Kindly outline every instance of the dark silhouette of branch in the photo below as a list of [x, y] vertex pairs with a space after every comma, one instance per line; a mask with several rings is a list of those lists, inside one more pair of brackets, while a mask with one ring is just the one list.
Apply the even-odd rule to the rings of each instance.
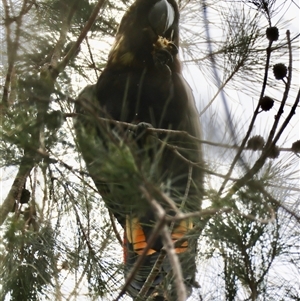
[[258, 103], [255, 110], [251, 121], [250, 122], [247, 133], [246, 134], [231, 164], [227, 174], [227, 177], [223, 182], [219, 190], [219, 196], [222, 193], [234, 168], [236, 164], [240, 158], [242, 152], [249, 138], [253, 128], [255, 122], [259, 112], [260, 104], [260, 100], [264, 95], [267, 83], [269, 66], [270, 64], [271, 51], [272, 41], [270, 41], [267, 49], [266, 50], [267, 57], [266, 58], [265, 70], [264, 77], [262, 85], [262, 89], [260, 95]]
[[[2, 104], [0, 104], [1, 110], [5, 110], [5, 108], [8, 104], [9, 87], [11, 83], [11, 79], [13, 71], [20, 39], [21, 29], [23, 17], [31, 8], [33, 4], [33, 2], [27, 0], [23, 0], [22, 6], [19, 15], [11, 17], [10, 14], [11, 13], [10, 9], [12, 9], [7, 2], [7, 0], [3, 0], [3, 4], [4, 8], [5, 16], [4, 22], [6, 31], [7, 55], [8, 55], [8, 66], [5, 81], [3, 88]], [[10, 27], [15, 21], [16, 27], [13, 35]], [[14, 41], [12, 41], [12, 36], [14, 36]], [[0, 113], [3, 114], [3, 112]]]
[[[261, 169], [273, 148], [280, 137], [283, 131], [295, 113], [295, 111], [299, 102], [299, 92], [289, 114], [275, 138], [273, 139], [279, 120], [283, 110], [283, 107], [288, 96], [290, 86], [291, 74], [292, 70], [291, 69], [291, 53], [290, 56], [290, 62], [289, 66], [290, 66], [287, 85], [284, 93], [282, 101], [283, 105], [279, 109], [278, 114], [277, 114], [267, 142], [261, 155], [259, 159], [255, 163], [251, 169], [232, 186], [230, 191], [225, 198], [229, 197], [243, 186], [248, 181]], [[287, 32], [288, 40], [289, 38], [289, 32]]]
[[161, 266], [162, 265], [166, 255], [166, 252], [164, 248], [163, 248], [160, 253], [157, 259], [144, 284], [136, 298], [136, 300], [145, 300], [145, 297], [153, 282], [158, 274], [159, 274]]
[[84, 27], [81, 32], [78, 38], [74, 44], [68, 52], [62, 61], [58, 66], [58, 70], [59, 72], [65, 69], [69, 62], [72, 58], [75, 53], [80, 46], [82, 42], [85, 38], [90, 29], [94, 23], [98, 15], [100, 10], [104, 5], [106, 1], [107, 0], [98, 0], [98, 1], [92, 13]]
[[[171, 237], [168, 226], [164, 223], [161, 229], [161, 233], [163, 240], [164, 244], [164, 248], [168, 256], [168, 258], [172, 267], [175, 280], [177, 296], [177, 301], [186, 301], [187, 295], [183, 279], [181, 265], [179, 261], [178, 257], [175, 251], [174, 244]], [[157, 223], [158, 224], [162, 221], [166, 221], [166, 213], [162, 206], [154, 199], [151, 196], [148, 192], [144, 187], [140, 187], [144, 195], [154, 210], [158, 220]]]
[[[272, 140], [274, 136], [279, 122], [282, 114], [283, 114], [285, 105], [288, 97], [288, 94], [290, 90], [291, 81], [292, 77], [292, 56], [290, 38], [290, 33], [288, 30], [286, 34], [287, 36], [288, 43], [289, 49], [289, 66], [288, 71], [287, 82], [285, 85], [285, 90], [283, 94], [282, 100], [281, 100], [277, 115], [275, 117], [274, 123], [271, 130], [267, 141], [266, 146], [267, 148], [272, 142]], [[276, 143], [274, 140], [273, 144]]]
[[13, 209], [14, 205], [17, 200], [18, 204], [21, 196], [22, 189], [27, 178], [33, 168], [35, 163], [31, 159], [24, 155], [21, 161], [18, 172], [10, 189], [0, 208], [0, 225], [2, 225], [5, 220], [7, 216]]
[[116, 224], [115, 219], [112, 213], [109, 210], [109, 215], [111, 223], [113, 230], [114, 233], [120, 245], [123, 246], [123, 241], [117, 229], [117, 228]]
[[161, 218], [155, 225], [151, 234], [148, 240], [147, 245], [144, 249], [141, 255], [140, 255], [129, 273], [124, 285], [123, 286], [120, 292], [117, 297], [114, 301], [118, 301], [125, 293], [126, 292], [128, 287], [134, 278], [135, 275], [139, 268], [143, 262], [148, 251], [151, 247], [153, 243], [156, 239], [158, 235], [160, 235], [161, 230], [166, 222], [166, 218]]
[[51, 67], [56, 69], [66, 40], [67, 36], [67, 34], [71, 26], [71, 22], [74, 15], [75, 14], [78, 7], [78, 2], [76, 1], [75, 0], [69, 9], [69, 11], [67, 15], [62, 22], [61, 30], [60, 32], [60, 36], [53, 50], [53, 51], [50, 63]]

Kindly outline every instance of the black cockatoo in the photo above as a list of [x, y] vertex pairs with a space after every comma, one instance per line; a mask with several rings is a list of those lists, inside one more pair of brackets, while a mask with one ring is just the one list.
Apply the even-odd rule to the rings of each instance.
[[[76, 105], [78, 116], [75, 126], [78, 143], [90, 174], [106, 205], [124, 229], [124, 269], [126, 277], [146, 246], [157, 219], [154, 211], [140, 188], [145, 186], [149, 193], [164, 209], [169, 216], [175, 216], [175, 209], [165, 201], [164, 197], [170, 198], [181, 212], [190, 212], [200, 209], [203, 186], [203, 164], [201, 150], [198, 140], [190, 137], [200, 138], [200, 124], [192, 93], [181, 72], [181, 66], [178, 56], [179, 32], [179, 11], [175, 0], [136, 0], [123, 17], [117, 33], [115, 42], [109, 54], [107, 64], [96, 84], [86, 87], [79, 96]], [[190, 219], [169, 224], [171, 236], [174, 242], [185, 235], [189, 238], [175, 249], [181, 263], [186, 288], [189, 295], [194, 284], [197, 234], [189, 235], [189, 230], [194, 227], [196, 221]], [[166, 256], [146, 295], [158, 300], [177, 300], [172, 269]], [[141, 266], [126, 291], [134, 298], [138, 295], [163, 247], [162, 237], [158, 235], [148, 251]], [[156, 131], [152, 129], [164, 129], [165, 131]], [[176, 133], [167, 130], [181, 131]]]

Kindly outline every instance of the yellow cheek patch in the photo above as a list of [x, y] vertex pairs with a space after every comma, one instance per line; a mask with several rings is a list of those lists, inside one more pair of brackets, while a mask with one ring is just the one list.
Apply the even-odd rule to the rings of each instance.
[[124, 37], [125, 36], [120, 36], [120, 37], [115, 43], [111, 51], [110, 50], [109, 59], [110, 57], [112, 63], [114, 64], [127, 65], [131, 65], [134, 60], [134, 55], [132, 52], [128, 51], [128, 49], [126, 46], [126, 41]]
[[[126, 232], [128, 241], [133, 245], [134, 252], [140, 255], [142, 254], [147, 245], [146, 237], [143, 230], [141, 225], [139, 222], [138, 218], [133, 218], [129, 219], [127, 216], [126, 223]], [[146, 255], [150, 255], [156, 252], [155, 250], [150, 248], [147, 252]]]
[[127, 52], [121, 55], [116, 51], [111, 54], [111, 60], [113, 64], [118, 64], [128, 66], [132, 65], [133, 61], [134, 61], [134, 57], [133, 53], [129, 52]]
[[120, 63], [124, 65], [130, 65], [134, 59], [134, 57], [133, 53], [129, 52], [127, 52], [121, 56], [119, 60]]

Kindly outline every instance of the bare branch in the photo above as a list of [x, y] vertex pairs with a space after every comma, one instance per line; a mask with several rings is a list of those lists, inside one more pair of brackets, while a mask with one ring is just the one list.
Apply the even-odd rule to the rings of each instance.
[[[126, 292], [128, 287], [134, 278], [137, 272], [144, 260], [147, 255], [147, 253], [160, 233], [166, 221], [164, 217], [156, 223], [150, 236], [147, 242], [147, 245], [144, 249], [141, 255], [139, 255], [134, 265], [129, 273], [124, 285], [121, 290], [121, 291], [117, 297], [114, 301], [118, 301], [125, 293]], [[144, 192], [148, 194], [148, 193], [145, 188], [141, 187], [139, 188]]]
[[66, 55], [63, 60], [59, 65], [58, 67], [59, 73], [62, 69], [63, 71], [67, 65], [72, 58], [77, 49], [81, 46], [80, 45], [85, 38], [88, 32], [94, 23], [98, 15], [100, 10], [104, 5], [106, 1], [107, 0], [98, 0], [98, 1], [89, 19], [82, 30], [77, 40]]
[[112, 227], [116, 237], [120, 245], [123, 246], [123, 241], [117, 229], [116, 222], [115, 223], [115, 218], [111, 212], [112, 211], [109, 211], [109, 215]]
[[13, 210], [14, 205], [17, 200], [20, 200], [21, 194], [22, 189], [27, 178], [31, 171], [34, 166], [34, 163], [24, 155], [20, 164], [18, 172], [10, 189], [5, 199], [0, 207], [0, 226], [1, 226], [7, 217], [9, 213]]
[[52, 67], [56, 69], [59, 60], [61, 56], [61, 53], [63, 49], [67, 36], [67, 34], [69, 30], [71, 25], [71, 21], [76, 11], [78, 6], [78, 2], [74, 1], [72, 6], [69, 9], [69, 11], [67, 15], [64, 19], [62, 23], [60, 34], [60, 36], [54, 48], [50, 64]]
[[270, 65], [271, 51], [272, 41], [270, 41], [269, 44], [268, 48], [266, 50], [267, 57], [266, 58], [265, 70], [261, 93], [255, 110], [251, 121], [250, 122], [247, 133], [246, 134], [231, 164], [227, 174], [227, 177], [223, 182], [219, 190], [219, 195], [221, 194], [225, 187], [228, 180], [231, 175], [235, 165], [241, 157], [240, 157], [242, 152], [245, 147], [246, 143], [248, 140], [252, 131], [255, 122], [259, 112], [260, 105], [260, 101], [264, 95], [267, 83], [269, 66]]
[[[164, 243], [164, 248], [168, 255], [169, 260], [172, 267], [176, 285], [176, 289], [177, 293], [178, 301], [186, 301], [187, 295], [184, 283], [181, 266], [177, 255], [175, 251], [174, 244], [172, 240], [171, 235], [168, 228], [164, 222], [161, 232]], [[156, 214], [158, 219], [158, 224], [162, 221], [166, 222], [166, 212], [158, 202], [150, 196], [148, 192], [144, 187], [140, 187], [146, 198], [153, 208]]]

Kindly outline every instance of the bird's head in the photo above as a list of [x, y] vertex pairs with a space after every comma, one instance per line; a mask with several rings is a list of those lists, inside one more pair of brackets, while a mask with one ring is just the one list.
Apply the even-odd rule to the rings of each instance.
[[170, 54], [172, 56], [177, 54], [178, 40], [178, 35], [179, 11], [175, 0], [136, 0], [123, 17], [118, 30], [115, 43], [110, 53], [108, 63], [124, 65], [127, 65], [131, 67], [140, 65], [142, 63], [147, 65], [152, 59], [153, 62], [153, 51], [158, 48], [165, 48]]

